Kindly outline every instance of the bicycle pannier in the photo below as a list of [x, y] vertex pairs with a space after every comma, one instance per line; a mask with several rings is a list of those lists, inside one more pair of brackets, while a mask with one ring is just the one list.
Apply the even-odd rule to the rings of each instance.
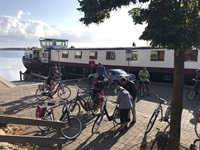
[[35, 113], [36, 117], [40, 118], [44, 117], [45, 113], [45, 111], [47, 107], [46, 107], [39, 105], [38, 104], [36, 111], [36, 115]]
[[97, 101], [99, 106], [102, 106], [104, 102], [104, 98], [102, 93], [98, 93], [98, 101]]

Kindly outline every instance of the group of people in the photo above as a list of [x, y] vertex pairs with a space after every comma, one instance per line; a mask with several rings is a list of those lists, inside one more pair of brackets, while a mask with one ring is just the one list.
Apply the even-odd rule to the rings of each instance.
[[[134, 82], [128, 80], [127, 78], [123, 77], [120, 80], [121, 85], [116, 87], [115, 92], [117, 94], [117, 98], [116, 103], [119, 104], [120, 118], [121, 125], [119, 128], [120, 131], [126, 130], [128, 127], [128, 125], [129, 121], [131, 125], [134, 125], [136, 122], [136, 111], [135, 107], [137, 98], [137, 94], [143, 82], [146, 85], [148, 94], [149, 92], [149, 80], [150, 76], [149, 73], [145, 67], [139, 72], [138, 76], [140, 79], [139, 87], [137, 88]], [[100, 63], [99, 63], [97, 68], [96, 71], [97, 75], [98, 73], [98, 78], [99, 80], [103, 80], [106, 75], [107, 75], [105, 67]], [[132, 121], [130, 118], [130, 111], [132, 114]]]

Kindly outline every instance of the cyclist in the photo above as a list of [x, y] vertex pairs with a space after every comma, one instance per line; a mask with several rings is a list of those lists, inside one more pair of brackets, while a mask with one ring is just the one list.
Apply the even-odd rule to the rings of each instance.
[[98, 80], [104, 80], [104, 76], [106, 76], [107, 75], [105, 67], [100, 63], [99, 62], [97, 69], [96, 67], [96, 72], [98, 75]]
[[59, 72], [58, 74], [58, 69], [56, 65], [52, 65], [49, 69], [49, 75], [47, 79], [47, 85], [49, 85], [49, 88], [52, 92], [54, 89], [54, 80], [55, 82], [57, 75], [58, 77]]
[[123, 130], [128, 128], [127, 126], [129, 121], [130, 121], [129, 115], [130, 111], [130, 110], [132, 107], [132, 103], [131, 101], [132, 97], [128, 91], [122, 87], [121, 86], [117, 86], [115, 90], [116, 95], [117, 93], [117, 98], [116, 103], [119, 104], [120, 119], [121, 125], [119, 128], [120, 131], [124, 131]]
[[196, 74], [197, 74], [195, 78], [197, 81], [195, 87], [196, 89], [200, 88], [200, 68], [199, 68], [195, 70]]
[[139, 92], [140, 90], [140, 88], [143, 82], [145, 83], [143, 84], [145, 84], [147, 89], [148, 95], [150, 95], [149, 90], [149, 80], [150, 76], [149, 72], [148, 72], [146, 67], [143, 67], [143, 69], [139, 71], [138, 78], [139, 76], [140, 81], [138, 89]]
[[130, 81], [126, 78], [125, 77], [121, 77], [120, 82], [123, 87], [128, 91], [133, 98], [132, 99], [132, 104], [133, 106], [131, 110], [132, 114], [132, 120], [130, 124], [133, 125], [135, 124], [136, 120], [136, 114], [135, 105], [137, 98], [137, 94], [138, 92], [136, 86], [134, 82]]

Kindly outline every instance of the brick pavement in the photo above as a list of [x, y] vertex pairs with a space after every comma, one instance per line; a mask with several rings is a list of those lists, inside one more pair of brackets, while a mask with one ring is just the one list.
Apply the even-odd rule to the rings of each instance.
[[[72, 141], [66, 141], [66, 144], [63, 145], [63, 150], [84, 149], [86, 150], [91, 149], [99, 150], [97, 149], [113, 149], [111, 150], [131, 149], [135, 150], [140, 149], [148, 149], [143, 145], [147, 142], [154, 140], [156, 135], [163, 131], [167, 124], [164, 122], [159, 122], [158, 118], [153, 128], [149, 134], [145, 135], [145, 130], [150, 117], [158, 103], [158, 100], [151, 94], [151, 96], [146, 96], [138, 101], [136, 105], [137, 117], [137, 121], [135, 125], [130, 127], [128, 131], [120, 134], [117, 130], [118, 127], [113, 127], [113, 123], [108, 121], [107, 121], [105, 117], [99, 129], [99, 134], [92, 135], [91, 130], [94, 120], [93, 116], [89, 116], [85, 111], [82, 111], [84, 117], [81, 118], [83, 125], [83, 130], [81, 134], [76, 140]], [[15, 86], [10, 87], [5, 85], [0, 82], [0, 104], [6, 109], [6, 113], [17, 116], [31, 118], [35, 118], [35, 110], [36, 106], [40, 103], [35, 96], [35, 92], [37, 88], [38, 83], [34, 84], [26, 84]], [[182, 145], [188, 147], [196, 138], [194, 130], [194, 117], [199, 107], [200, 102], [198, 99], [191, 101], [186, 100], [186, 92], [187, 88], [184, 89], [183, 110], [182, 116], [181, 141]], [[151, 85], [151, 93], [155, 93], [168, 100], [171, 100], [172, 96], [172, 85], [165, 85], [153, 83]], [[90, 85], [85, 81], [79, 82], [73, 81], [75, 82], [67, 82], [73, 93], [70, 99], [74, 99], [72, 98], [75, 97], [75, 89], [74, 84], [76, 84], [82, 88], [90, 88]], [[38, 134], [39, 130], [35, 126], [26, 134]], [[114, 105], [108, 102], [109, 113], [113, 111]], [[117, 96], [108, 96], [108, 100], [115, 100]], [[58, 102], [58, 98], [54, 98], [52, 101]], [[56, 108], [57, 113], [60, 111], [60, 107]]]

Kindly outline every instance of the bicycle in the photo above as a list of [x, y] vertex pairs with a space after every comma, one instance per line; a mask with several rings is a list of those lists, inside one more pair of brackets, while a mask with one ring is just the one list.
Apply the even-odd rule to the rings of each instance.
[[118, 85], [119, 84], [115, 81], [109, 76], [108, 77], [103, 79], [104, 80], [99, 80], [98, 78], [93, 80], [92, 83], [93, 87], [95, 87], [95, 85], [98, 81], [102, 81], [103, 85], [103, 89], [109, 91], [110, 92], [114, 92], [115, 89]]
[[[78, 117], [75, 116], [70, 114], [69, 110], [68, 112], [68, 107], [65, 106], [68, 105], [69, 102], [66, 102], [65, 100], [64, 110], [61, 115], [59, 121], [65, 122], [65, 128], [62, 128], [61, 131], [62, 135], [67, 139], [71, 140], [75, 139], [81, 134], [82, 130], [82, 124]], [[48, 105], [47, 107], [40, 105], [37, 107], [36, 112], [36, 119], [45, 120], [55, 121], [53, 108], [57, 106], [56, 104], [52, 102], [48, 102], [47, 105]], [[38, 126], [38, 127], [42, 132], [50, 130], [51, 127], [42, 126]]]
[[114, 124], [119, 125], [120, 123], [120, 117], [118, 105], [116, 104], [115, 108], [113, 112], [112, 116], [109, 116], [106, 106], [107, 106], [107, 99], [105, 99], [105, 103], [103, 107], [103, 109], [97, 116], [92, 127], [92, 134], [98, 133], [97, 132], [99, 128], [104, 115], [105, 113], [108, 120], [109, 121], [113, 121], [114, 126], [116, 125]]
[[200, 150], [200, 139], [195, 139], [193, 143], [193, 144], [190, 145], [190, 150]]
[[[94, 89], [90, 89], [93, 90], [88, 93], [82, 89], [80, 88], [76, 85], [75, 85], [77, 93], [76, 92], [76, 96], [75, 99], [73, 99], [69, 106], [69, 109], [70, 113], [76, 115], [74, 116], [78, 116], [80, 114], [81, 108], [81, 107], [87, 112], [91, 112], [93, 114], [97, 114], [99, 111], [103, 103], [103, 94], [102, 92], [97, 90], [97, 91]], [[86, 99], [84, 98], [79, 94], [84, 93], [89, 94], [89, 97]]]
[[199, 109], [196, 116], [195, 123], [195, 133], [200, 140], [200, 109]]
[[[171, 113], [171, 102], [164, 99], [155, 94], [154, 94], [156, 97], [157, 98], [161, 101], [160, 102], [157, 107], [154, 111], [148, 123], [145, 133], [149, 133], [154, 125], [157, 118], [160, 112], [161, 112], [161, 116], [160, 121], [163, 121], [168, 123], [168, 124], [164, 130], [165, 132], [166, 130], [169, 126], [170, 125]], [[162, 104], [165, 104], [169, 106], [167, 108], [164, 115], [163, 114], [163, 108]]]
[[147, 94], [147, 87], [146, 86], [148, 85], [145, 85], [145, 81], [142, 81], [142, 83], [140, 87], [139, 93], [141, 98], [143, 97], [146, 92]]
[[197, 95], [200, 97], [200, 89], [198, 88], [197, 87], [197, 83], [200, 82], [200, 80], [192, 79], [192, 81], [195, 81], [195, 84], [192, 88], [188, 89], [187, 95], [187, 99], [189, 100], [193, 100]]
[[36, 95], [37, 99], [38, 99], [42, 101], [43, 101], [49, 98], [49, 97], [53, 97], [57, 92], [58, 97], [62, 99], [63, 100], [65, 100], [71, 96], [71, 92], [70, 88], [62, 83], [61, 84], [61, 80], [59, 78], [54, 85], [54, 89], [55, 89], [54, 91], [50, 90], [49, 84], [48, 86], [46, 80], [42, 83], [44, 84], [40, 84], [39, 83], [38, 88], [36, 91]]

